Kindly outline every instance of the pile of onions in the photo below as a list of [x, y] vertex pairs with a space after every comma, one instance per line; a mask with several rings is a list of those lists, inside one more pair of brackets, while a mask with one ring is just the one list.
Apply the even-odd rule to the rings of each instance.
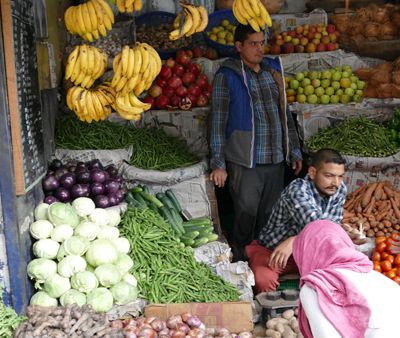
[[42, 181], [42, 186], [45, 196], [44, 203], [51, 204], [57, 201], [65, 203], [70, 202], [79, 197], [90, 197], [95, 203], [96, 207], [101, 208], [105, 208], [117, 205], [123, 201], [125, 197], [125, 190], [122, 177], [118, 175], [118, 170], [113, 164], [104, 167], [98, 159], [93, 160], [85, 163], [75, 161], [63, 164], [60, 160], [56, 159], [50, 163], [47, 174]]
[[139, 338], [137, 337], [150, 338], [204, 338], [218, 337], [221, 338], [248, 338], [252, 337], [252, 333], [245, 331], [238, 334], [230, 333], [228, 329], [223, 328], [218, 330], [211, 328], [206, 328], [205, 324], [196, 316], [189, 313], [184, 313], [180, 315], [172, 315], [166, 321], [156, 317], [143, 317], [112, 321], [112, 327], [122, 328], [126, 338]]

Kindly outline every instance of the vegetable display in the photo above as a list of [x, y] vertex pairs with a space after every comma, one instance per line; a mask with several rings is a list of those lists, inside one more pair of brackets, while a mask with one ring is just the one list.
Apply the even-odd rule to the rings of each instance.
[[387, 128], [362, 116], [348, 119], [334, 127], [330, 127], [321, 130], [305, 142], [310, 151], [314, 152], [322, 148], [332, 148], [338, 151], [343, 155], [347, 155], [363, 157], [385, 157], [396, 153], [396, 148], [390, 142], [387, 135]]
[[389, 128], [388, 133], [388, 137], [393, 146], [397, 148], [400, 148], [400, 108], [395, 108], [394, 113], [392, 120], [389, 122], [388, 127]]
[[9, 338], [13, 337], [13, 333], [15, 329], [19, 326], [21, 322], [25, 320], [25, 317], [21, 316], [18, 316], [16, 312], [12, 308], [5, 305], [2, 300], [2, 290], [0, 286], [0, 337], [5, 338]]
[[300, 330], [297, 317], [297, 307], [295, 310], [291, 309], [285, 310], [280, 316], [272, 318], [266, 321], [266, 325], [265, 338], [301, 338], [303, 337]]
[[[80, 197], [71, 204], [56, 202], [46, 208], [43, 207], [43, 203], [38, 205], [36, 209], [47, 210], [47, 220], [41, 212], [35, 210], [35, 214], [40, 214], [42, 219], [31, 224], [30, 229], [31, 235], [37, 240], [33, 245], [33, 252], [36, 257], [27, 265], [27, 272], [30, 278], [35, 281], [35, 288], [40, 290], [33, 295], [30, 301], [30, 305], [55, 306], [59, 303], [63, 306], [75, 303], [81, 306], [89, 303], [95, 312], [108, 312], [114, 304], [124, 305], [137, 299], [136, 278], [128, 273], [133, 265], [132, 259], [127, 255], [130, 249], [129, 241], [119, 235], [118, 225], [120, 220], [119, 210], [95, 208], [93, 201], [85, 197]], [[38, 231], [38, 224], [45, 224], [42, 232]]]
[[143, 169], [166, 170], [190, 166], [199, 162], [199, 158], [195, 155], [190, 153], [185, 141], [174, 137], [168, 136], [163, 130], [154, 128], [137, 128], [131, 125], [118, 124], [106, 121], [96, 122], [89, 125], [81, 122], [70, 116], [65, 116], [58, 122], [56, 130], [56, 147], [62, 149], [80, 150], [89, 149], [115, 149], [126, 148], [132, 145], [134, 149], [130, 164]]
[[120, 227], [121, 235], [129, 239], [131, 246], [130, 256], [134, 264], [130, 271], [137, 277], [139, 293], [151, 303], [170, 303], [203, 302], [235, 301], [239, 299], [238, 291], [235, 286], [225, 281], [213, 273], [209, 267], [204, 264], [196, 262], [191, 248], [185, 247], [175, 235], [170, 225], [166, 223], [160, 215], [148, 208], [142, 209], [129, 208], [122, 216]]
[[[123, 181], [122, 177], [118, 175], [118, 170], [113, 164], [104, 168], [100, 161], [96, 159], [88, 162], [72, 162], [65, 164], [56, 159], [51, 162], [48, 172], [42, 181], [42, 185], [45, 195], [44, 203], [51, 204], [58, 201], [66, 203], [73, 201], [77, 211], [81, 208], [89, 208], [90, 212], [94, 210], [95, 206], [101, 208], [105, 208], [117, 205], [123, 201], [125, 196], [125, 192], [122, 185]], [[85, 198], [85, 206], [82, 205], [82, 200], [75, 201], [80, 197], [90, 197], [91, 201]]]
[[343, 223], [348, 224], [356, 230], [362, 229], [366, 236], [373, 237], [389, 236], [392, 232], [399, 232], [400, 228], [400, 192], [389, 181], [383, 181], [366, 184], [362, 186], [348, 195], [347, 199], [344, 206], [345, 210], [344, 214]]

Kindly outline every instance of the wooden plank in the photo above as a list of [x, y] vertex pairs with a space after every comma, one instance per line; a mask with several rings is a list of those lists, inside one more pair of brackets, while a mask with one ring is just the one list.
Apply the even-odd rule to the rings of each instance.
[[6, 74], [6, 80], [9, 110], [10, 114], [10, 124], [12, 141], [15, 184], [16, 195], [21, 195], [25, 193], [25, 188], [23, 166], [23, 160], [22, 156], [23, 152], [21, 138], [21, 133], [19, 107], [16, 73], [14, 53], [13, 32], [11, 2], [10, 0], [1, 0], [0, 6], [1, 6], [2, 25]]

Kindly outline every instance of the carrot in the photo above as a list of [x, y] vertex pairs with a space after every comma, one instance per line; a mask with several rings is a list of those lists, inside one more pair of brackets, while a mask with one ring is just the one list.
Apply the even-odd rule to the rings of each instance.
[[394, 191], [389, 187], [385, 185], [383, 188], [386, 193], [386, 194], [389, 198], [393, 198], [395, 195]]
[[389, 208], [386, 209], [385, 207], [385, 209], [381, 211], [381, 213], [376, 216], [376, 221], [380, 222], [383, 218], [385, 218], [389, 210]]
[[343, 218], [348, 218], [353, 217], [356, 215], [352, 212], [347, 211], [349, 210], [344, 210]]
[[392, 198], [390, 198], [390, 199], [392, 206], [393, 211], [396, 218], [399, 219], [400, 219], [400, 211], [397, 205], [396, 204], [395, 200]]
[[366, 207], [363, 212], [365, 216], [366, 215], [370, 215], [374, 206], [375, 206], [375, 196], [372, 196], [372, 197], [369, 203]]
[[388, 198], [386, 192], [384, 191], [381, 198], [383, 200], [387, 200]]
[[361, 204], [362, 208], [365, 208], [369, 203], [371, 199], [372, 195], [374, 192], [378, 184], [376, 183], [371, 183], [368, 187], [364, 193], [362, 197]]
[[383, 182], [379, 182], [375, 190], [374, 195], [376, 201], [378, 201], [382, 198], [383, 190], [384, 183]]

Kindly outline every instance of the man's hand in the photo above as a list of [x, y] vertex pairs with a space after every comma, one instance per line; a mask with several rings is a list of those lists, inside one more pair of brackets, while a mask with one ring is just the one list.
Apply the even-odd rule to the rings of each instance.
[[293, 161], [292, 166], [292, 168], [295, 172], [295, 174], [297, 177], [302, 169], [302, 161], [300, 160], [295, 160], [297, 161]]
[[215, 169], [211, 172], [210, 176], [210, 180], [212, 180], [217, 187], [224, 187], [226, 180], [228, 175], [225, 169]]
[[286, 266], [289, 258], [293, 251], [293, 244], [295, 237], [296, 236], [292, 236], [281, 243], [274, 249], [271, 255], [268, 263], [269, 267], [274, 268], [279, 268], [284, 269]]

